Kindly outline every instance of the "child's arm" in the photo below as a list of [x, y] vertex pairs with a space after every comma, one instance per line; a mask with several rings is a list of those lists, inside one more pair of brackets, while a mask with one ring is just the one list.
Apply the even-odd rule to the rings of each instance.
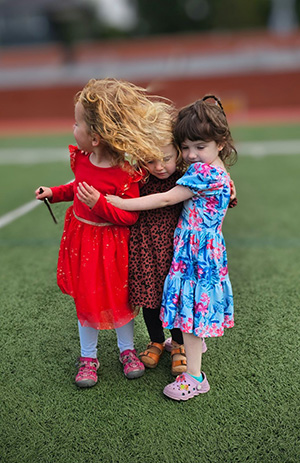
[[51, 203], [71, 201], [75, 200], [74, 199], [74, 181], [71, 182], [60, 186], [55, 187], [51, 187], [53, 197], [52, 195]]
[[230, 197], [229, 208], [232, 208], [236, 206], [237, 205], [236, 188], [234, 183], [232, 179], [230, 179], [230, 188], [231, 186]]
[[236, 199], [236, 188], [234, 183], [232, 179], [230, 179], [230, 189], [231, 187], [230, 194], [230, 200], [232, 200]]
[[[50, 187], [41, 186], [35, 191], [36, 199], [41, 200], [45, 199], [46, 197], [52, 203], [60, 202], [65, 201], [71, 201], [74, 199], [74, 195], [73, 186], [74, 182], [70, 182], [70, 183], [64, 185], [48, 188]], [[44, 189], [43, 190], [43, 193], [39, 193], [40, 188]]]
[[165, 207], [176, 204], [191, 198], [195, 195], [189, 188], [178, 185], [168, 191], [163, 193], [159, 193], [138, 198], [128, 199], [123, 199], [117, 196], [111, 195], [106, 195], [106, 199], [110, 204], [123, 210], [130, 211], [137, 211], [148, 210]]
[[[138, 220], [139, 212], [131, 212], [119, 209], [113, 205], [108, 203], [103, 195], [98, 192], [93, 186], [89, 185], [85, 182], [78, 184], [77, 195], [78, 199], [85, 204], [96, 214], [104, 220], [119, 225], [131, 226]], [[130, 198], [136, 198], [139, 194], [139, 187], [137, 181], [130, 186], [124, 195]]]

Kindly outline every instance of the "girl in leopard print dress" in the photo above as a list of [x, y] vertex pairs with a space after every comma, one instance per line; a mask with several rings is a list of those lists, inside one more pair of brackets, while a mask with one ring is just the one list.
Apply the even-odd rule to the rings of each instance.
[[[131, 227], [129, 250], [129, 289], [130, 301], [133, 307], [141, 307], [144, 319], [150, 339], [148, 346], [139, 356], [144, 365], [149, 368], [156, 368], [164, 349], [171, 351], [172, 361], [172, 374], [176, 375], [186, 371], [186, 362], [182, 334], [179, 328], [171, 329], [171, 337], [166, 342], [162, 323], [159, 317], [163, 290], [164, 281], [170, 269], [173, 253], [173, 237], [182, 207], [181, 203], [169, 207], [140, 212], [139, 220]], [[183, 172], [182, 159], [174, 145], [170, 144], [163, 149], [164, 155], [163, 161], [152, 161], [147, 164], [147, 168], [150, 174], [147, 180], [141, 187], [140, 192], [141, 196], [168, 191], [176, 185], [176, 181], [181, 177]]]

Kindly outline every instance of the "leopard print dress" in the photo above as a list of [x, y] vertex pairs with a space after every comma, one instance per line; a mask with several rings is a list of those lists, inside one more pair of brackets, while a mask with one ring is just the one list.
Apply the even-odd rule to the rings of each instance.
[[[129, 291], [130, 303], [135, 307], [144, 307], [152, 309], [158, 309], [161, 305], [164, 281], [169, 271], [173, 255], [173, 236], [182, 207], [182, 203], [163, 208], [141, 212], [138, 221], [131, 227], [129, 251]], [[149, 194], [158, 193], [167, 191], [175, 186], [180, 174], [177, 171], [165, 180], [161, 180], [151, 175], [146, 183], [141, 186], [141, 196], [145, 196]]]

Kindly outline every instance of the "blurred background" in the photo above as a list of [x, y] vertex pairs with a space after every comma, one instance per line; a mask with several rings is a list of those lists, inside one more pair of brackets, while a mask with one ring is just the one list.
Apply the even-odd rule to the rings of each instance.
[[19, 0], [0, 0], [0, 135], [17, 131], [69, 129], [73, 118], [73, 96], [91, 78], [113, 77], [128, 80], [148, 88], [151, 92], [170, 98], [178, 107], [191, 102], [207, 93], [215, 93], [222, 99], [231, 123], [248, 123], [254, 120], [300, 120], [300, 32], [299, 28], [300, 0], [162, 0]]
[[[298, 207], [300, 159], [300, 0], [0, 0], [0, 290], [1, 296], [0, 325], [2, 346], [1, 418], [4, 425], [0, 431], [0, 460], [6, 463], [34, 462], [45, 463], [154, 462], [205, 461], [209, 463], [294, 463], [299, 461], [299, 366], [299, 312], [300, 247]], [[75, 94], [93, 77], [113, 77], [132, 81], [172, 100], [179, 108], [210, 92], [220, 97], [226, 110], [240, 159], [230, 172], [237, 188], [238, 206], [228, 212], [223, 228], [228, 250], [231, 281], [234, 287], [236, 327], [217, 342], [211, 341], [205, 357], [205, 369], [213, 387], [205, 399], [183, 407], [175, 416], [173, 403], [161, 400], [161, 389], [169, 380], [169, 358], [165, 355], [155, 373], [146, 375], [137, 383], [122, 383], [116, 343], [108, 329], [101, 338], [101, 378], [99, 386], [87, 394], [76, 390], [72, 382], [78, 350], [77, 323], [72, 301], [60, 292], [56, 284], [57, 255], [68, 203], [52, 204], [58, 222], [55, 226], [45, 204], [34, 199], [34, 190], [40, 185], [61, 185], [72, 179], [67, 145], [74, 142], [72, 131]], [[136, 318], [135, 340], [138, 351], [146, 345], [148, 336], [141, 317]]]

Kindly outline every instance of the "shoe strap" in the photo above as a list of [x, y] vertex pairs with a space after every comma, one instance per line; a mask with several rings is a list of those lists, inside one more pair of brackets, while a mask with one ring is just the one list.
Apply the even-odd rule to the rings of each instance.
[[172, 357], [177, 354], [184, 355], [182, 356], [186, 357], [185, 350], [183, 345], [181, 345], [177, 348], [172, 349], [171, 354]]

